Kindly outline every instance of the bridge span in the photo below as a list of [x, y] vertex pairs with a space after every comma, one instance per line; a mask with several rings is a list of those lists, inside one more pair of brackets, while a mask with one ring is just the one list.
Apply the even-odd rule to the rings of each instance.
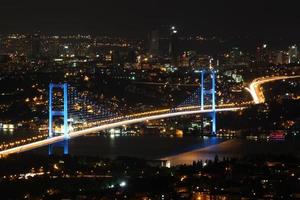
[[[165, 109], [146, 112], [129, 115], [122, 117], [96, 122], [91, 123], [86, 125], [84, 129], [71, 132], [68, 135], [68, 139], [70, 139], [101, 131], [118, 127], [152, 120], [156, 120], [165, 118], [169, 118], [179, 116], [192, 115], [210, 113], [214, 111], [218, 112], [233, 111], [237, 111], [243, 109], [243, 107], [220, 108], [214, 109], [216, 110], [210, 109], [206, 109], [202, 110], [198, 108], [189, 110], [188, 106], [187, 108], [183, 108], [177, 109], [173, 111], [169, 109]], [[27, 151], [52, 144], [63, 141], [66, 139], [64, 135], [60, 135], [31, 143], [8, 149], [0, 151], [0, 158], [5, 157], [9, 155], [23, 152]]]

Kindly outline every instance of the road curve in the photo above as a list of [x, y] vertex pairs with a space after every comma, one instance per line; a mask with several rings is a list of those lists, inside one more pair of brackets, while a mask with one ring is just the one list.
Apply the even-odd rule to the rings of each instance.
[[262, 77], [254, 79], [250, 84], [249, 87], [245, 88], [251, 95], [253, 99], [253, 102], [256, 104], [264, 103], [265, 102], [265, 98], [263, 92], [261, 88], [261, 85], [266, 83], [275, 81], [289, 79], [300, 78], [300, 75], [296, 75], [294, 76], [282, 76], [266, 77]]
[[[132, 119], [125, 119], [118, 122], [115, 122], [103, 125], [93, 127], [82, 130], [76, 131], [69, 133], [69, 139], [101, 131], [113, 128], [119, 127], [125, 125], [129, 125], [146, 121], [179, 116], [206, 113], [212, 112], [213, 111], [211, 109], [203, 110], [196, 109], [198, 110], [186, 111], [181, 111], [161, 114], [157, 114], [153, 115], [140, 117]], [[19, 153], [27, 151], [52, 144], [58, 142], [65, 140], [65, 138], [62, 134], [62, 136], [58, 136], [46, 139], [28, 144], [23, 145], [9, 149], [4, 150], [0, 152], [0, 158], [5, 157], [11, 154]], [[234, 107], [232, 108], [220, 108], [216, 109], [216, 112], [235, 111], [243, 109], [242, 107]]]

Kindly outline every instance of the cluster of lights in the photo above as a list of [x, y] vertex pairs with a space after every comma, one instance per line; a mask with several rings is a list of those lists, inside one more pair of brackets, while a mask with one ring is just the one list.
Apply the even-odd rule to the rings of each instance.
[[300, 78], [299, 74], [298, 76], [267, 76], [255, 79], [252, 81], [248, 88], [245, 89], [251, 94], [251, 95], [255, 104], [263, 103], [265, 102], [265, 98], [262, 91], [261, 87], [260, 87], [262, 84], [274, 81], [281, 80], [297, 78]]
[[[201, 107], [199, 106], [184, 106], [186, 107], [181, 107], [173, 109], [163, 109], [151, 111], [122, 116], [119, 116], [107, 119], [90, 122], [86, 122], [78, 125], [74, 127], [73, 131], [77, 130], [81, 130], [83, 129], [101, 125], [105, 124], [114, 123], [126, 120], [139, 118], [141, 117], [145, 117], [160, 114], [166, 114], [175, 111], [182, 111], [197, 110]], [[41, 134], [43, 135], [33, 136], [29, 138], [19, 140], [5, 144], [0, 145], [0, 150], [3, 150], [11, 148], [29, 143], [47, 138], [48, 134]], [[235, 105], [237, 104], [224, 104], [220, 106], [223, 107], [230, 107]]]
[[[94, 121], [90, 122], [86, 122], [76, 126], [74, 129], [75, 130], [80, 130], [106, 124], [119, 122], [121, 121], [139, 118], [144, 117], [153, 116], [151, 115], [165, 114], [175, 112], [184, 111], [188, 111], [199, 110], [200, 108], [200, 106], [186, 106], [184, 107], [180, 107], [172, 109], [162, 109], [158, 110], [150, 111], [139, 113], [121, 116], [118, 116], [102, 120]], [[224, 108], [236, 106], [239, 104], [237, 103], [233, 103], [229, 104], [222, 104], [218, 106]], [[203, 106], [207, 109], [208, 109], [212, 106], [207, 105], [205, 106]]]
[[1, 144], [0, 145], [0, 150], [3, 150], [11, 148], [18, 146], [27, 144], [33, 142], [38, 141], [44, 139], [48, 137], [48, 134], [40, 134], [42, 135], [33, 136], [29, 138], [17, 140], [12, 142], [6, 143], [5, 142]]
[[[104, 125], [112, 123], [145, 117], [162, 114], [166, 114], [181, 111], [191, 111], [200, 109], [199, 105], [189, 105], [180, 106], [176, 108], [168, 109], [161, 109], [139, 113], [132, 114], [121, 116], [119, 116], [109, 112], [101, 106], [98, 106], [87, 98], [88, 94], [86, 93], [79, 94], [75, 88], [70, 88], [69, 96], [70, 106], [70, 111], [69, 116], [73, 119], [81, 119], [82, 123], [75, 123], [74, 128], [68, 130], [71, 132], [101, 125]], [[47, 133], [42, 135], [34, 136], [30, 138], [19, 140], [8, 144], [4, 144], [0, 146], [0, 150], [8, 149], [13, 147], [23, 145], [35, 141], [41, 140], [47, 138]], [[230, 107], [238, 104], [222, 104], [218, 107]], [[194, 93], [191, 98], [193, 99], [197, 99], [198, 95], [197, 93]], [[210, 106], [205, 106], [205, 108], [210, 108]], [[55, 93], [54, 96], [58, 96]], [[187, 102], [190, 103], [191, 100]]]
[[117, 114], [113, 113], [104, 107], [104, 105], [96, 105], [96, 103], [92, 101], [88, 98], [88, 93], [84, 92], [80, 93], [73, 87], [69, 87], [69, 106], [70, 104], [69, 114], [72, 118], [82, 122], [93, 121], [97, 121], [117, 116]]

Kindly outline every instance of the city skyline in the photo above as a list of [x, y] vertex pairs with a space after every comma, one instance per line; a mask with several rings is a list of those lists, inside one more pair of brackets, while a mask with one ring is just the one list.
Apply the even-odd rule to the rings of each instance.
[[134, 200], [269, 199], [300, 199], [300, 26], [299, 4], [295, 1], [245, 0], [200, 0], [196, 1], [162, 0], [141, 1], [135, 0], [90, 0], [86, 1], [56, 0], [5, 0], [1, 2], [0, 23], [0, 187], [1, 199], [127, 199]]

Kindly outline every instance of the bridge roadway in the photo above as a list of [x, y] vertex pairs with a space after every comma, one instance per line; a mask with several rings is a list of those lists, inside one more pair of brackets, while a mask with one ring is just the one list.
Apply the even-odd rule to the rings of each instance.
[[[130, 115], [123, 117], [119, 117], [97, 122], [94, 122], [86, 124], [85, 128], [81, 130], [74, 131], [69, 133], [69, 139], [70, 139], [105, 130], [122, 126], [129, 125], [146, 121], [174, 117], [179, 116], [199, 114], [209, 113], [213, 111], [212, 109], [208, 109], [200, 110], [198, 106], [196, 110], [195, 107], [182, 107], [184, 108], [179, 108], [174, 111], [170, 112], [170, 109], [166, 109], [158, 110]], [[0, 152], [0, 158], [5, 157], [11, 154], [19, 153], [27, 151], [52, 144], [65, 140], [65, 138], [62, 134], [61, 136], [57, 136], [39, 141], [4, 150]], [[217, 108], [215, 112], [236, 111], [243, 109], [243, 107], [233, 107], [229, 108]], [[187, 110], [190, 108], [194, 108], [195, 109]]]
[[282, 76], [264, 77], [258, 78], [253, 80], [250, 84], [248, 88], [245, 89], [251, 94], [251, 95], [253, 99], [253, 102], [256, 104], [264, 103], [265, 102], [265, 98], [262, 90], [261, 85], [266, 83], [280, 80], [291, 79], [300, 78], [300, 75], [296, 75], [294, 76]]

